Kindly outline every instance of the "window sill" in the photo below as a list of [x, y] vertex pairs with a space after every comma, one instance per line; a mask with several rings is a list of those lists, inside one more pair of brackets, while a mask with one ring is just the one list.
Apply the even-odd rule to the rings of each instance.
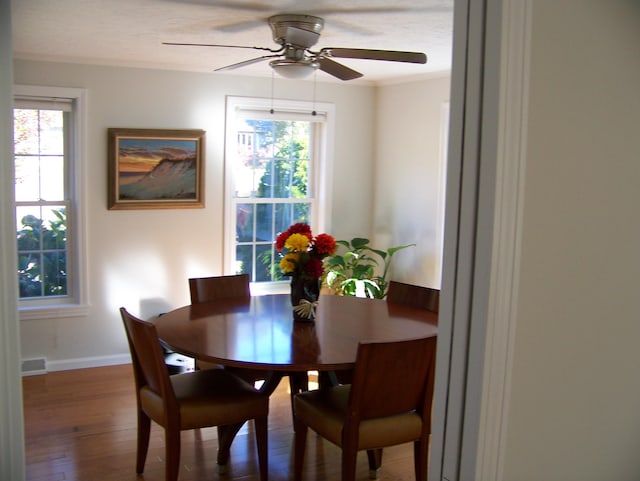
[[83, 317], [88, 315], [89, 305], [69, 304], [60, 305], [54, 306], [22, 307], [18, 311], [20, 320], [33, 320]]
[[279, 281], [277, 282], [259, 282], [251, 283], [251, 295], [256, 296], [274, 294], [288, 294], [290, 291], [290, 281]]

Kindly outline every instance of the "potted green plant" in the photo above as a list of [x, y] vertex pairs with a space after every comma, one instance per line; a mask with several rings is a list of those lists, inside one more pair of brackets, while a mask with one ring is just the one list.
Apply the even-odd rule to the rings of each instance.
[[[368, 298], [383, 299], [386, 295], [388, 284], [387, 277], [392, 258], [395, 253], [403, 249], [414, 246], [415, 244], [397, 246], [382, 250], [371, 247], [369, 239], [356, 237], [350, 241], [342, 240], [337, 241], [338, 249], [334, 255], [328, 256], [325, 260], [325, 272], [323, 276], [323, 284], [331, 291], [339, 295], [354, 296], [361, 294]], [[382, 270], [382, 274], [378, 273]]]

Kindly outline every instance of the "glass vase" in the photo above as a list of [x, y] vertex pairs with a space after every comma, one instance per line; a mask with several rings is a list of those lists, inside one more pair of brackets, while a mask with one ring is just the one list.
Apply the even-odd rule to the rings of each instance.
[[293, 317], [295, 321], [300, 321], [313, 322], [315, 319], [315, 310], [320, 292], [320, 278], [307, 278], [300, 276], [291, 276], [291, 301], [293, 309]]

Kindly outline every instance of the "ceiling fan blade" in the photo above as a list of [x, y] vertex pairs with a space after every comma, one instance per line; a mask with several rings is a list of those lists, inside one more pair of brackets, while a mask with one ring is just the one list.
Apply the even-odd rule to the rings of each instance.
[[342, 80], [352, 80], [357, 78], [362, 77], [362, 74], [346, 66], [332, 60], [326, 57], [318, 57], [314, 59], [319, 63], [319, 69], [333, 76]]
[[347, 58], [360, 59], [379, 60], [414, 63], [423, 64], [428, 60], [424, 53], [386, 50], [364, 49], [342, 48], [324, 48], [320, 50], [320, 55], [337, 58]]
[[271, 58], [276, 58], [281, 56], [279, 55], [267, 55], [247, 60], [229, 65], [219, 68], [218, 68], [213, 71], [220, 71], [231, 70], [242, 67], [254, 64], [265, 60]]
[[285, 48], [273, 49], [265, 47], [247, 46], [216, 44], [189, 43], [162, 42], [163, 45], [180, 46], [187, 46], [210, 47], [237, 48], [244, 49], [250, 49], [261, 50], [276, 53], [281, 52]]

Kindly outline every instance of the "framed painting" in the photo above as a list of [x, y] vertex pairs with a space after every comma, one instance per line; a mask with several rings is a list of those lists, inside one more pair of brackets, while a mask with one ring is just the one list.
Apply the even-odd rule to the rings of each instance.
[[109, 210], [130, 209], [155, 209], [200, 208], [204, 207], [204, 155], [205, 131], [201, 130], [126, 129], [121, 128], [108, 128], [108, 206]]

